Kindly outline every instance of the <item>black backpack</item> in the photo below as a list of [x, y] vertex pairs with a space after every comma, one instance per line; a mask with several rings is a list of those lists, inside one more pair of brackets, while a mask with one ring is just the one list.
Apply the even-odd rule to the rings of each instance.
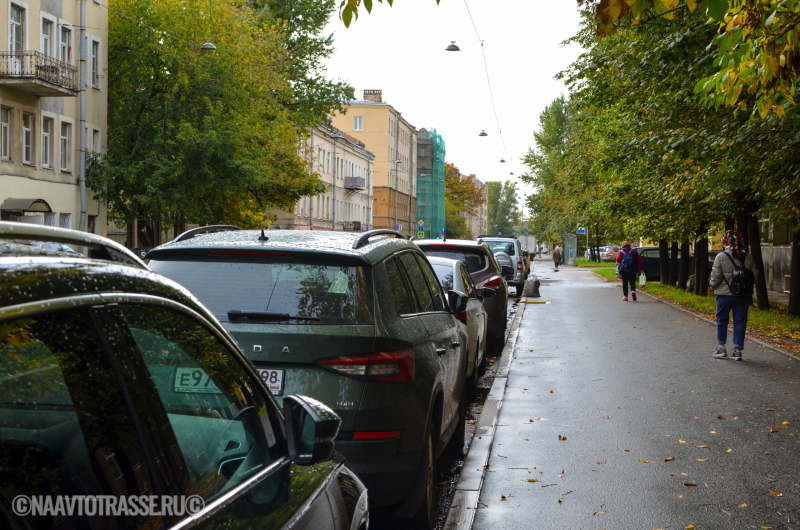
[[734, 269], [730, 282], [727, 281], [723, 272], [723, 279], [733, 296], [752, 295], [754, 291], [755, 278], [753, 272], [744, 266], [744, 259], [738, 264], [730, 254], [723, 252], [734, 264]]

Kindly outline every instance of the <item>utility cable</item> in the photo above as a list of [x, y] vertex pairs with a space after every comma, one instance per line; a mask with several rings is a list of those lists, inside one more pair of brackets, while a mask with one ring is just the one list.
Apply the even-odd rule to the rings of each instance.
[[159, 34], [191, 45], [196, 47], [199, 46], [195, 43], [170, 34], [164, 31], [149, 25], [133, 18], [117, 10], [99, 2], [95, 1], [94, 3], [111, 11], [139, 25], [139, 26], [147, 28]]
[[477, 37], [480, 43], [489, 91], [491, 104], [503, 147], [505, 153], [509, 160], [513, 160], [508, 153], [497, 113], [492, 91], [489, 72], [488, 68], [488, 64], [485, 53], [484, 42], [480, 37], [479, 33], [472, 16], [467, 3], [467, 0], [464, 0], [465, 6]]

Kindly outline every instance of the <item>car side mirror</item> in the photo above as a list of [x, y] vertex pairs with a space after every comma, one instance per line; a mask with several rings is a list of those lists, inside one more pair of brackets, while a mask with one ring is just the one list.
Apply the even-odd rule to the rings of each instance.
[[501, 273], [503, 277], [507, 280], [512, 280], [514, 275], [514, 271], [512, 267], [508, 266], [501, 266]]
[[469, 298], [466, 294], [456, 291], [452, 290], [448, 292], [448, 301], [451, 314], [459, 314], [466, 311], [467, 305]]
[[341, 419], [336, 413], [324, 404], [307, 396], [297, 395], [292, 395], [284, 398], [283, 405], [289, 454], [292, 462], [296, 464], [305, 466], [327, 461], [332, 458], [334, 450], [334, 440], [339, 430]]
[[489, 299], [494, 298], [496, 294], [495, 290], [489, 287], [483, 287], [481, 291], [481, 295], [483, 299]]

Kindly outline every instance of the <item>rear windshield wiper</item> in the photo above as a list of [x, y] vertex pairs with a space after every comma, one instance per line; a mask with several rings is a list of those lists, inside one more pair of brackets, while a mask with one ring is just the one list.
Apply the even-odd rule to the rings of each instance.
[[236, 309], [229, 309], [227, 313], [229, 320], [247, 319], [248, 320], [281, 320], [319, 321], [322, 320], [318, 317], [299, 316], [297, 315], [293, 316], [286, 313], [252, 311], [243, 311]]

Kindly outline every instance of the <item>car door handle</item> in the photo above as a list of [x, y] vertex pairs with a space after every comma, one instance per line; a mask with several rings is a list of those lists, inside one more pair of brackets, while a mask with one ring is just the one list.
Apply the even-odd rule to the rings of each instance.
[[437, 348], [439, 349], [436, 349], [436, 353], [441, 356], [446, 354], [446, 349], [441, 348]]
[[453, 348], [461, 347], [460, 346], [460, 342], [452, 342], [450, 346]]

